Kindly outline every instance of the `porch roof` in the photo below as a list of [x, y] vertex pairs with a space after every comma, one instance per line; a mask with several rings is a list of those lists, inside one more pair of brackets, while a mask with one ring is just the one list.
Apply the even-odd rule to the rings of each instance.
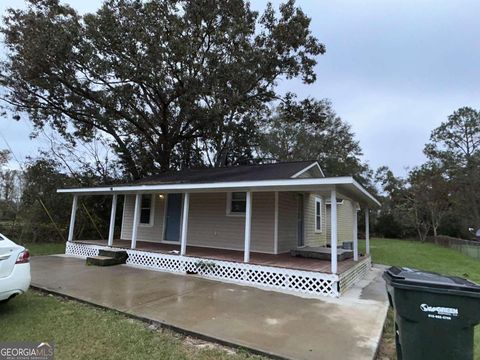
[[298, 178], [244, 181], [231, 181], [196, 183], [172, 183], [117, 185], [82, 188], [70, 188], [58, 189], [57, 192], [62, 193], [68, 193], [80, 195], [105, 195], [117, 193], [124, 194], [164, 192], [166, 193], [181, 192], [214, 192], [237, 191], [324, 191], [335, 189], [346, 196], [354, 200], [373, 208], [377, 208], [381, 205], [378, 200], [352, 177], [324, 177], [322, 178]]

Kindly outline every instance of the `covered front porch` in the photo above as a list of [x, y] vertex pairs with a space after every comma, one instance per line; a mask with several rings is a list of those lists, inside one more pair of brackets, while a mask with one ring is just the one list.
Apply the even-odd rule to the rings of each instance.
[[329, 273], [330, 262], [316, 259], [293, 258], [288, 254], [281, 254], [277, 255], [269, 254], [252, 253], [251, 262], [243, 263], [241, 252], [206, 248], [189, 247], [190, 255], [179, 255], [176, 251], [168, 250], [168, 245], [147, 243], [144, 248], [141, 241], [135, 249], [123, 248], [125, 241], [110, 246], [103, 241], [73, 241], [66, 244], [66, 255], [85, 257], [97, 257], [102, 249], [122, 248], [127, 254], [126, 264], [153, 270], [198, 276], [212, 279], [268, 289], [310, 296], [323, 296], [338, 297], [366, 275], [371, 266], [371, 261], [369, 255], [357, 260], [348, 260], [341, 262], [341, 273]]
[[[117, 248], [125, 249], [128, 255], [127, 264], [165, 271], [196, 275], [221, 280], [313, 295], [338, 296], [364, 276], [370, 267], [369, 246], [369, 206], [376, 207], [379, 203], [352, 178], [309, 178], [299, 179], [190, 184], [163, 184], [81, 189], [63, 189], [59, 192], [73, 193], [73, 200], [69, 236], [65, 254], [81, 256], [98, 256], [100, 249]], [[112, 195], [112, 202], [108, 240], [74, 240], [75, 218], [80, 195]], [[346, 232], [352, 244], [352, 259], [339, 261], [338, 253], [342, 251], [338, 228], [337, 203], [339, 198], [348, 200], [351, 206], [348, 211], [351, 221]], [[305, 240], [315, 241], [315, 246], [324, 246], [330, 260], [324, 260], [291, 256], [290, 249], [309, 245]], [[130, 212], [125, 212], [125, 200], [122, 221], [122, 239], [115, 238], [115, 224], [118, 196], [129, 197]], [[174, 244], [169, 241], [168, 234], [169, 205], [173, 204], [170, 199], [176, 199], [178, 239]], [[360, 254], [358, 247], [358, 211], [361, 207], [365, 209], [366, 254]], [[327, 239], [326, 201], [330, 202], [329, 225], [329, 234]], [[148, 241], [143, 241], [140, 230], [151, 235]], [[162, 203], [155, 213], [152, 207], [155, 201]], [[146, 194], [151, 197], [145, 206], [143, 198]], [[234, 208], [241, 207], [242, 213], [233, 213]], [[155, 220], [163, 224], [156, 229]], [[147, 204], [151, 207], [149, 211], [144, 211]], [[235, 244], [236, 248], [228, 248], [229, 244]], [[232, 195], [242, 193], [242, 198]], [[343, 223], [341, 231], [346, 231]]]
[[[274, 254], [251, 252], [249, 264], [263, 265], [281, 268], [327, 273], [331, 273], [331, 262], [327, 260], [297, 257], [291, 256], [290, 253]], [[192, 246], [187, 246], [186, 250], [187, 256], [206, 259], [237, 262], [242, 263], [244, 259], [244, 255], [242, 251], [220, 249]], [[175, 244], [155, 243], [143, 241], [138, 241], [135, 250], [174, 255], [179, 255], [180, 246]], [[108, 245], [108, 240], [91, 240], [75, 241], [79, 244], [83, 244], [105, 246], [109, 246], [120, 249], [130, 249], [130, 240], [113, 239], [112, 245]], [[338, 262], [338, 274], [343, 273], [353, 268], [358, 262], [351, 259]], [[359, 256], [359, 261], [365, 260], [368, 256]]]

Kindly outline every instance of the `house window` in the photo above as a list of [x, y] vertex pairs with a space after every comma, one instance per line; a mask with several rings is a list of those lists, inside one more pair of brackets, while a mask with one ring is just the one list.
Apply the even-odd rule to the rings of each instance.
[[152, 225], [153, 223], [153, 195], [151, 194], [144, 194], [141, 198], [140, 219], [140, 224], [143, 225]]
[[322, 199], [317, 197], [315, 199], [315, 232], [322, 232]]
[[244, 192], [232, 192], [231, 194], [230, 192], [227, 201], [227, 214], [234, 215], [244, 215], [246, 211], [246, 193]]

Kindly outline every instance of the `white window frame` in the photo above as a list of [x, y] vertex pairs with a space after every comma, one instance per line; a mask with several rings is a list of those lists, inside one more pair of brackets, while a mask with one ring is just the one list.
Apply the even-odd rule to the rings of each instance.
[[[322, 212], [323, 205], [323, 201], [321, 197], [315, 197], [314, 206], [314, 229], [315, 233], [322, 233], [323, 229], [323, 210]], [[317, 225], [317, 218], [320, 217], [320, 227], [318, 230]], [[319, 207], [319, 214], [317, 214], [317, 204], [321, 205]]]
[[[138, 226], [143, 227], [152, 227], [154, 224], [155, 201], [156, 194], [143, 194], [141, 195], [140, 208], [140, 214], [138, 222], [139, 222]], [[150, 207], [150, 214], [149, 223], [143, 223], [141, 222], [142, 200], [143, 196], [151, 196]]]
[[[337, 200], [337, 206], [345, 204], [344, 203], [344, 199], [340, 199], [342, 200]], [[331, 202], [332, 201], [328, 200], [325, 202], [326, 206], [331, 206]]]
[[226, 211], [226, 215], [228, 216], [245, 217], [246, 213], [244, 212], [233, 212], [231, 211], [232, 197], [232, 193], [236, 192], [241, 193], [245, 193], [245, 197], [246, 196], [246, 192], [242, 191], [236, 191], [232, 192], [228, 192], [227, 195]]

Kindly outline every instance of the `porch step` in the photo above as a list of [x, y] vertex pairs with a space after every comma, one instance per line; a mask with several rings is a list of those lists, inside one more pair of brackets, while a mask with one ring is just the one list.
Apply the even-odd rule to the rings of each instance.
[[111, 257], [121, 262], [121, 263], [125, 263], [126, 261], [128, 256], [126, 251], [125, 250], [115, 249], [100, 249], [99, 252], [99, 256]]
[[99, 255], [97, 256], [87, 257], [86, 262], [87, 265], [102, 266], [111, 266], [116, 265], [123, 264], [126, 262], [110, 256], [103, 256]]

